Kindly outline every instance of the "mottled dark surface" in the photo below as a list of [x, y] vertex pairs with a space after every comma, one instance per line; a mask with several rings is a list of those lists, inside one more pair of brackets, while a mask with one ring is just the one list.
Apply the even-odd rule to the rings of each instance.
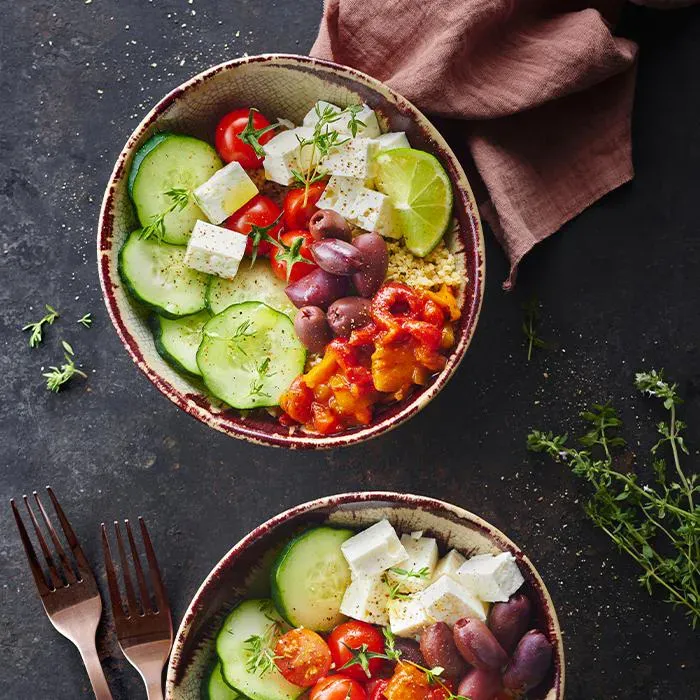
[[[471, 350], [451, 384], [422, 414], [393, 433], [363, 446], [332, 453], [288, 453], [233, 441], [192, 420], [160, 395], [134, 367], [110, 326], [101, 301], [95, 266], [95, 225], [101, 194], [117, 152], [147, 108], [168, 90], [204, 67], [246, 52], [309, 50], [320, 11], [318, 0], [281, 1], [144, 0], [2, 2], [0, 38], [0, 315], [2, 384], [0, 481], [2, 501], [49, 483], [56, 489], [97, 570], [101, 572], [98, 536], [99, 521], [143, 514], [150, 524], [177, 620], [204, 576], [235, 540], [262, 520], [287, 507], [323, 494], [365, 488], [411, 491], [444, 498], [475, 511], [504, 530], [529, 553], [547, 582], [560, 614], [568, 655], [568, 698], [581, 699], [700, 698], [700, 645], [681, 614], [637, 587], [637, 570], [589, 523], [581, 510], [587, 491], [564, 469], [529, 455], [523, 445], [530, 427], [576, 429], [575, 414], [590, 401], [612, 399], [621, 409], [631, 442], [644, 458], [659, 411], [630, 388], [638, 368], [665, 367], [683, 388], [691, 463], [697, 467], [700, 438], [700, 240], [697, 211], [700, 164], [700, 9], [665, 14], [628, 7], [622, 31], [642, 45], [634, 122], [636, 179], [582, 215], [526, 259], [514, 294], [500, 291], [507, 265], [495, 242], [488, 236], [488, 284], [482, 318]], [[1, 508], [0, 697], [63, 700], [91, 696], [76, 650], [52, 629], [38, 603], [7, 506]], [[60, 361], [59, 338], [69, 339], [90, 377], [57, 396], [43, 388], [40, 367]], [[110, 636], [101, 636], [100, 649], [116, 699], [145, 697], [142, 684]], [[534, 293], [542, 302], [542, 336], [554, 345], [526, 362], [520, 305]], [[40, 349], [29, 350], [19, 327], [38, 316], [44, 303], [52, 303], [63, 313]], [[96, 322], [85, 331], [74, 321], [90, 310]]]

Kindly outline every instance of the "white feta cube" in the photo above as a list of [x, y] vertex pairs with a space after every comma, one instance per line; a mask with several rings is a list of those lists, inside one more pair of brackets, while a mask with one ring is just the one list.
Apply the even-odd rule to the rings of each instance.
[[424, 608], [418, 600], [414, 599], [397, 600], [390, 601], [388, 609], [389, 622], [392, 633], [397, 636], [404, 637], [415, 638], [421, 634], [423, 629], [434, 622], [428, 615]]
[[370, 577], [361, 577], [353, 579], [344, 594], [340, 607], [340, 612], [346, 616], [373, 624], [384, 625], [389, 623], [388, 605], [390, 601], [390, 590], [382, 574]]
[[293, 170], [304, 172], [318, 163], [318, 156], [310, 145], [302, 146], [300, 142], [309, 139], [313, 136], [313, 128], [302, 126], [277, 134], [263, 146], [265, 153], [263, 164], [266, 178], [283, 185], [291, 185], [295, 179]]
[[400, 586], [399, 591], [407, 593], [414, 593], [425, 589], [431, 582], [438, 558], [438, 551], [436, 539], [421, 537], [416, 539], [411, 535], [403, 534], [400, 541], [408, 553], [408, 557], [394, 567], [388, 570], [386, 575], [391, 584]]
[[410, 148], [409, 142], [406, 136], [405, 132], [387, 132], [373, 139], [376, 148], [376, 152], [401, 148]]
[[438, 562], [433, 575], [433, 580], [436, 580], [443, 576], [449, 576], [459, 582], [458, 572], [459, 568], [465, 563], [466, 558], [456, 550], [453, 549]]
[[307, 113], [303, 119], [303, 126], [313, 127], [318, 123], [320, 115], [324, 113], [325, 110], [330, 109], [335, 114], [339, 113], [342, 111], [340, 107], [334, 104], [321, 100], [320, 99]]
[[329, 209], [335, 211], [345, 218], [349, 218], [352, 212], [352, 207], [361, 191], [365, 188], [362, 180], [348, 177], [332, 176], [329, 180], [322, 195], [317, 202], [317, 207], [323, 209]]
[[506, 602], [510, 596], [518, 590], [523, 583], [524, 579], [513, 556], [510, 552], [503, 552], [497, 555], [487, 554], [473, 556], [460, 567], [458, 574], [459, 581], [483, 601], [494, 602]]
[[189, 239], [184, 260], [185, 265], [196, 270], [228, 279], [232, 279], [236, 276], [240, 263], [244, 256], [247, 238], [244, 234], [198, 220]]
[[242, 167], [239, 162], [233, 161], [218, 171], [208, 180], [194, 190], [194, 198], [202, 211], [212, 224], [219, 224], [240, 208], [258, 193], [258, 189]]
[[320, 170], [328, 174], [356, 178], [365, 182], [370, 181], [374, 176], [373, 160], [376, 149], [376, 145], [373, 139], [365, 138], [352, 138], [346, 137], [347, 139], [337, 147], [333, 148], [320, 165]]
[[466, 588], [448, 576], [443, 576], [429, 586], [419, 594], [418, 599], [423, 606], [427, 614], [435, 621], [443, 621], [452, 627], [460, 618], [475, 618], [485, 622], [486, 616], [483, 604]]
[[362, 189], [357, 195], [347, 218], [356, 226], [370, 232], [376, 232], [387, 238], [397, 239], [401, 238], [401, 232], [396, 220], [394, 207], [388, 196], [377, 191], [366, 188]]
[[341, 546], [341, 550], [347, 561], [353, 575], [357, 577], [370, 577], [377, 576], [406, 558], [407, 553], [390, 522], [385, 519], [380, 521], [345, 541]]

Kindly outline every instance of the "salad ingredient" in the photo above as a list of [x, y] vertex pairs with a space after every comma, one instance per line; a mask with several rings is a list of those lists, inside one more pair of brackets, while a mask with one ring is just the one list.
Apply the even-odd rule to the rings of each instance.
[[396, 665], [394, 672], [383, 694], [387, 700], [426, 700], [430, 694], [431, 688], [431, 684], [430, 680], [424, 671], [410, 664], [399, 661]]
[[203, 213], [190, 194], [196, 188], [209, 180], [222, 166], [221, 161], [213, 148], [205, 142], [189, 136], [167, 134], [152, 147], [148, 141], [140, 150], [147, 150], [146, 155], [141, 159], [134, 177], [131, 194], [139, 221], [145, 230], [150, 226], [157, 237], [168, 243], [181, 245], [186, 243], [197, 219], [203, 219]]
[[367, 231], [378, 233], [387, 238], [398, 239], [402, 237], [402, 229], [394, 205], [389, 197], [384, 193], [362, 186], [353, 202], [349, 217], [351, 223]]
[[332, 338], [332, 333], [325, 313], [319, 307], [313, 306], [301, 307], [294, 320], [294, 328], [299, 338], [309, 351], [319, 353], [323, 351], [325, 347]]
[[429, 667], [440, 667], [444, 669], [444, 676], [451, 679], [457, 680], [463, 676], [467, 667], [456, 646], [452, 631], [445, 622], [436, 622], [423, 629], [420, 640], [420, 650]]
[[381, 132], [376, 115], [372, 109], [366, 104], [352, 106], [344, 110], [333, 104], [320, 100], [314, 106], [305, 116], [302, 125], [314, 127], [322, 117], [327, 115], [328, 123], [333, 123], [333, 129], [344, 134], [350, 134], [354, 136], [360, 133], [364, 136], [371, 137], [379, 136]]
[[352, 242], [352, 232], [344, 217], [332, 210], [328, 209], [318, 209], [311, 217], [309, 221], [309, 229], [314, 239], [317, 241], [327, 238], [336, 238], [348, 242]]
[[534, 298], [522, 306], [525, 311], [525, 319], [522, 325], [522, 329], [527, 341], [527, 360], [530, 361], [533, 353], [534, 348], [547, 348], [546, 343], [538, 335], [537, 326], [539, 325], [540, 309], [540, 303]]
[[503, 687], [501, 681], [500, 673], [489, 670], [474, 668], [463, 678], [458, 687], [458, 696], [472, 700], [494, 700]]
[[[366, 681], [370, 678], [376, 676], [385, 664], [382, 658], [373, 657], [372, 654], [384, 654], [384, 635], [375, 627], [362, 621], [350, 620], [339, 625], [332, 631], [328, 639], [328, 644], [332, 657], [334, 667], [346, 676], [362, 681]], [[357, 657], [361, 662], [346, 666], [344, 666]]]
[[275, 561], [271, 575], [272, 596], [278, 609], [290, 624], [321, 632], [329, 631], [342, 621], [340, 605], [344, 592], [350, 582], [350, 571], [341, 551], [341, 545], [353, 535], [353, 531], [323, 526], [309, 530], [290, 541]]
[[392, 640], [392, 642], [394, 649], [400, 656], [402, 660], [421, 666], [425, 666], [427, 663], [422, 654], [419, 643], [413, 639], [407, 638], [397, 637]]
[[93, 320], [91, 316], [91, 313], [87, 313], [77, 320], [77, 324], [78, 323], [82, 325], [86, 328], [90, 328], [93, 322]]
[[278, 639], [274, 649], [275, 663], [281, 674], [290, 682], [297, 686], [306, 687], [312, 686], [329, 672], [332, 663], [331, 652], [325, 641], [317, 633], [305, 628], [298, 628], [285, 633]]
[[364, 181], [351, 177], [335, 176], [331, 176], [320, 199], [318, 200], [317, 205], [320, 209], [334, 211], [341, 216], [349, 221], [353, 211], [353, 205], [359, 194], [364, 187]]
[[390, 600], [389, 591], [382, 576], [355, 577], [347, 588], [343, 597], [340, 610], [346, 616], [372, 624], [385, 625], [389, 623], [388, 610], [388, 604]]
[[513, 555], [508, 552], [502, 552], [497, 555], [485, 554], [472, 557], [462, 565], [458, 572], [459, 579], [471, 589], [476, 591], [481, 600], [492, 602], [499, 601], [505, 602], [516, 591], [520, 588], [524, 581]]
[[378, 152], [400, 148], [411, 148], [405, 132], [401, 132], [389, 132], [381, 134], [373, 139]]
[[420, 601], [406, 596], [402, 596], [391, 601], [388, 608], [390, 626], [392, 633], [400, 637], [405, 637], [412, 638], [420, 635], [423, 629], [432, 623], [434, 619], [430, 618]]
[[215, 134], [215, 145], [217, 151], [224, 162], [228, 163], [236, 161], [245, 169], [252, 169], [262, 167], [262, 154], [257, 153], [254, 144], [248, 143], [240, 137], [245, 134], [244, 138], [255, 137], [255, 143], [263, 145], [273, 138], [275, 125], [271, 125], [268, 119], [255, 108], [243, 108], [231, 111], [222, 117], [217, 126]]
[[133, 200], [133, 189], [135, 180], [142, 162], [151, 151], [162, 142], [168, 138], [175, 135], [169, 132], [157, 133], [150, 137], [138, 150], [134, 156], [127, 181], [127, 187], [129, 195]]
[[547, 639], [543, 633], [536, 630], [531, 630], [523, 636], [516, 648], [510, 661], [503, 674], [503, 684], [506, 689], [524, 693], [538, 686], [544, 679], [551, 665], [553, 649], [552, 645]]
[[282, 233], [279, 238], [279, 242], [271, 256], [271, 264], [274, 274], [280, 279], [290, 283], [296, 282], [316, 269], [316, 265], [313, 260], [311, 250], [313, 239], [307, 230], [293, 230]]
[[497, 602], [490, 611], [488, 619], [488, 624], [494, 636], [506, 652], [511, 654], [529, 626], [531, 617], [531, 604], [529, 599], [524, 593], [516, 593], [506, 602]]
[[327, 322], [334, 335], [342, 337], [348, 337], [353, 330], [361, 328], [370, 323], [370, 300], [359, 297], [345, 297], [335, 301], [329, 306], [327, 314]]
[[320, 166], [320, 170], [327, 174], [331, 175], [355, 178], [363, 182], [372, 178], [374, 170], [373, 162], [376, 146], [372, 139], [361, 137], [350, 139], [346, 139], [332, 148]]
[[74, 352], [70, 344], [63, 340], [61, 341], [64, 351], [65, 364], [61, 364], [60, 368], [56, 366], [50, 366], [48, 372], [42, 374], [46, 379], [46, 388], [52, 392], [56, 392], [60, 391], [61, 387], [76, 375], [87, 378], [86, 374], [75, 366], [74, 356]]
[[306, 352], [296, 335], [289, 317], [260, 302], [245, 302], [230, 306], [207, 322], [203, 330], [203, 338], [197, 353], [197, 362], [206, 386], [212, 394], [234, 408], [245, 409], [277, 405], [282, 394], [304, 365]]
[[466, 558], [456, 550], [452, 549], [444, 557], [440, 559], [435, 568], [433, 576], [435, 580], [443, 576], [449, 576], [458, 581], [459, 581], [458, 575], [457, 573], [459, 569], [465, 562]]
[[444, 577], [432, 583], [420, 594], [420, 601], [429, 617], [443, 621], [450, 625], [454, 625], [462, 618], [466, 617], [470, 618], [474, 617], [482, 621], [486, 619], [483, 605], [471, 591], [448, 577]]
[[388, 582], [404, 592], [415, 593], [426, 588], [432, 579], [438, 558], [438, 552], [437, 541], [433, 538], [403, 534], [400, 540], [407, 553], [407, 557], [396, 566], [388, 569], [386, 575]]
[[184, 261], [187, 266], [198, 271], [224, 278], [231, 279], [235, 277], [241, 261], [244, 256], [247, 239], [245, 235], [201, 221], [197, 221], [188, 242]]
[[248, 175], [239, 162], [232, 161], [212, 175], [209, 179], [194, 190], [194, 198], [208, 219], [215, 224], [220, 224], [250, 200], [258, 194], [258, 188]]
[[163, 358], [176, 369], [195, 376], [202, 376], [196, 361], [197, 352], [203, 336], [203, 328], [211, 317], [208, 311], [204, 310], [198, 313], [175, 319], [170, 319], [155, 315], [152, 322], [156, 349]]
[[213, 668], [206, 682], [206, 694], [207, 700], [235, 700], [241, 696], [237, 691], [227, 685], [223, 678], [221, 671], [221, 665], [218, 661]]
[[420, 257], [424, 257], [434, 249], [450, 226], [453, 198], [449, 177], [440, 163], [432, 154], [415, 149], [396, 149], [379, 153], [375, 159], [376, 168], [375, 183], [378, 190], [389, 196], [395, 208], [398, 228], [403, 233], [407, 250]]
[[248, 236], [245, 254], [250, 257], [256, 256], [269, 257], [272, 250], [273, 245], [262, 238], [260, 229], [277, 241], [282, 230], [282, 223], [272, 226], [279, 218], [282, 212], [273, 200], [261, 194], [257, 194], [222, 223], [224, 227]]
[[322, 195], [326, 185], [324, 181], [318, 181], [310, 185], [308, 189], [302, 188], [289, 189], [285, 196], [283, 205], [284, 217], [284, 225], [287, 230], [302, 229], [308, 229], [310, 220], [317, 211], [317, 202]]
[[208, 276], [201, 272], [190, 269], [185, 263], [186, 250], [184, 247], [142, 238], [138, 230], [131, 233], [120, 250], [118, 268], [122, 280], [134, 297], [160, 315], [171, 318], [192, 314], [204, 309]]
[[327, 309], [332, 302], [339, 298], [346, 296], [348, 291], [348, 283], [346, 277], [331, 274], [317, 267], [311, 272], [287, 287], [286, 294], [293, 304], [298, 308], [306, 306], [318, 306], [323, 309]]
[[369, 681], [366, 685], [366, 690], [368, 694], [368, 700], [385, 700], [385, 696], [384, 693], [389, 683], [389, 679], [383, 678], [377, 678]]
[[499, 670], [505, 666], [508, 661], [508, 656], [485, 623], [478, 619], [464, 618], [456, 622], [453, 629], [454, 641], [459, 652], [468, 663], [477, 668]]
[[387, 280], [401, 282], [409, 286], [429, 290], [438, 290], [443, 286], [458, 288], [464, 279], [464, 271], [458, 268], [458, 256], [450, 251], [443, 239], [433, 251], [423, 258], [418, 258], [408, 251], [401, 242], [393, 241], [386, 241], [389, 252], [389, 261], [387, 273]]
[[43, 325], [52, 325], [59, 316], [59, 314], [54, 308], [47, 304], [46, 303], [45, 308], [47, 312], [39, 321], [27, 324], [23, 326], [22, 331], [32, 330], [29, 337], [29, 345], [32, 349], [36, 347], [42, 342], [43, 336]]
[[329, 273], [341, 275], [350, 275], [364, 268], [363, 254], [357, 248], [350, 243], [334, 238], [328, 238], [314, 242], [310, 247], [313, 258], [319, 267]]
[[308, 700], [367, 700], [367, 694], [362, 686], [358, 681], [343, 675], [331, 675], [320, 680], [312, 689]]
[[377, 292], [383, 283], [386, 276], [388, 265], [388, 251], [386, 243], [381, 236], [375, 233], [359, 234], [353, 241], [353, 245], [362, 253], [365, 265], [364, 269], [352, 275], [352, 281], [360, 296], [370, 298]]
[[397, 565], [406, 558], [407, 553], [393, 527], [387, 519], [383, 519], [345, 541], [341, 547], [342, 553], [355, 577], [369, 577], [379, 575], [390, 567]]
[[313, 138], [314, 129], [310, 127], [297, 127], [297, 128], [277, 134], [264, 146], [265, 156], [263, 162], [266, 178], [281, 185], [289, 186], [299, 179], [301, 173], [312, 171], [319, 161], [321, 154], [314, 149], [301, 146]]

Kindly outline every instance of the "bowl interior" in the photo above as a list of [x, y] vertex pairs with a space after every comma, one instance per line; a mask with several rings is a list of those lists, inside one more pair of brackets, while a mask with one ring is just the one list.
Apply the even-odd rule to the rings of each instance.
[[517, 559], [525, 579], [525, 591], [533, 602], [534, 614], [533, 625], [542, 630], [555, 645], [555, 660], [548, 678], [527, 696], [532, 700], [556, 700], [563, 698], [564, 676], [564, 660], [561, 634], [555, 610], [545, 586], [533, 565], [517, 546], [498, 530], [480, 518], [458, 507], [436, 500], [414, 495], [377, 492], [357, 494], [345, 494], [316, 500], [281, 514], [261, 525], [233, 547], [211, 572], [193, 599], [177, 634], [168, 669], [165, 694], [168, 700], [194, 700], [200, 698], [201, 684], [215, 660], [214, 638], [227, 613], [244, 598], [269, 595], [269, 571], [272, 560], [291, 537], [310, 526], [327, 523], [360, 529], [386, 517], [400, 533], [421, 530], [438, 541], [442, 554], [454, 547], [466, 555], [510, 551]]
[[[412, 415], [433, 397], [455, 370], [465, 351], [475, 327], [483, 292], [483, 238], [477, 211], [466, 177], [455, 157], [435, 128], [412, 105], [380, 83], [350, 69], [304, 57], [269, 55], [236, 60], [208, 70], [174, 90], [153, 109], [131, 136], [117, 162], [104, 198], [98, 237], [99, 272], [105, 298], [113, 322], [124, 344], [137, 364], [161, 392], [186, 411], [213, 427], [234, 436], [279, 446], [310, 447], [329, 447], [358, 442], [387, 430]], [[299, 432], [292, 435], [272, 418], [240, 415], [221, 406], [206, 396], [200, 383], [178, 374], [156, 352], [145, 311], [131, 299], [122, 285], [118, 272], [118, 252], [127, 235], [138, 225], [127, 191], [127, 178], [133, 156], [140, 146], [155, 132], [170, 131], [189, 134], [211, 142], [218, 119], [229, 110], [253, 104], [270, 117], [284, 117], [300, 123], [305, 113], [320, 98], [343, 106], [360, 101], [368, 103], [378, 113], [385, 129], [406, 132], [413, 146], [434, 153], [446, 168], [451, 178], [455, 195], [456, 230], [448, 237], [448, 244], [455, 253], [465, 281], [460, 293], [463, 314], [457, 329], [457, 342], [445, 368], [431, 384], [378, 415], [370, 426], [327, 437], [305, 435]]]

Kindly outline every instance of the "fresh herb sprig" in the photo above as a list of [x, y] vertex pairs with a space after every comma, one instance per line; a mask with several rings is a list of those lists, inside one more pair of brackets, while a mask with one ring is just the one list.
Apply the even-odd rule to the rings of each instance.
[[65, 363], [58, 367], [52, 365], [49, 369], [50, 371], [42, 374], [46, 379], [46, 388], [51, 391], [56, 392], [60, 391], [61, 387], [76, 375], [87, 378], [86, 374], [75, 366], [74, 355], [73, 349], [69, 343], [62, 341], [62, 345], [64, 352]]
[[48, 313], [38, 321], [33, 323], [29, 323], [22, 327], [22, 331], [32, 330], [29, 337], [29, 345], [31, 348], [35, 348], [43, 341], [43, 325], [52, 325], [59, 316], [59, 313], [51, 306], [46, 303], [45, 308]]
[[261, 136], [281, 126], [280, 121], [257, 130], [254, 125], [254, 115], [260, 111], [251, 107], [249, 110], [247, 126], [238, 135], [239, 139], [253, 148], [253, 149], [258, 156], [265, 156], [265, 151], [259, 140]]
[[522, 306], [525, 312], [525, 318], [522, 325], [522, 330], [527, 340], [527, 358], [528, 362], [531, 360], [534, 348], [539, 348], [543, 349], [547, 347], [547, 343], [538, 336], [538, 329], [540, 318], [540, 303], [534, 298]]
[[93, 322], [93, 320], [91, 316], [91, 313], [87, 313], [77, 320], [77, 324], [78, 323], [82, 325], [86, 328], [90, 328]]
[[171, 201], [170, 206], [162, 212], [152, 217], [151, 221], [140, 230], [140, 238], [146, 239], [155, 238], [160, 241], [165, 237], [165, 218], [171, 213], [175, 211], [181, 211], [190, 203], [191, 193], [189, 190], [181, 188], [172, 188], [164, 193]]
[[284, 628], [284, 623], [274, 615], [268, 603], [263, 603], [260, 609], [271, 623], [266, 627], [262, 635], [252, 635], [244, 641], [244, 649], [247, 655], [246, 670], [261, 677], [275, 666], [275, 661], [277, 657], [274, 652], [274, 644]]
[[[676, 408], [681, 402], [675, 383], [671, 384], [665, 380], [660, 370], [636, 374], [635, 386], [642, 393], [661, 400], [669, 418], [657, 423], [657, 431], [661, 437], [651, 449], [654, 484], [640, 483], [640, 477], [633, 471], [621, 471], [615, 468], [614, 449], [625, 446], [625, 440], [615, 433], [623, 426], [612, 405], [597, 405], [581, 414], [591, 428], [580, 440], [585, 449], [579, 450], [567, 445], [567, 435], [556, 435], [551, 432], [532, 431], [528, 436], [527, 447], [534, 452], [545, 452], [556, 461], [568, 464], [574, 474], [585, 479], [594, 489], [593, 495], [586, 505], [586, 513], [611, 539], [639, 565], [643, 572], [638, 579], [650, 594], [656, 588], [663, 590], [669, 603], [684, 609], [694, 628], [700, 620], [700, 508], [696, 503], [700, 488], [696, 475], [687, 475], [681, 466], [681, 454], [689, 454], [682, 435], [685, 424], [677, 418]], [[669, 447], [677, 480], [669, 478], [665, 459], [656, 457], [663, 446]]]
[[404, 600], [410, 597], [411, 592], [404, 589], [406, 579], [415, 578], [421, 579], [429, 577], [430, 572], [428, 567], [423, 567], [417, 570], [413, 569], [408, 570], [397, 567], [392, 567], [388, 570], [400, 577], [399, 580], [392, 580], [385, 574], [382, 580], [386, 584], [389, 589], [389, 598], [393, 600]]
[[270, 358], [268, 357], [259, 363], [255, 362], [253, 366], [253, 370], [255, 373], [251, 380], [250, 389], [250, 393], [251, 397], [270, 398], [270, 394], [263, 391], [265, 379], [274, 376], [276, 372], [270, 372]]

